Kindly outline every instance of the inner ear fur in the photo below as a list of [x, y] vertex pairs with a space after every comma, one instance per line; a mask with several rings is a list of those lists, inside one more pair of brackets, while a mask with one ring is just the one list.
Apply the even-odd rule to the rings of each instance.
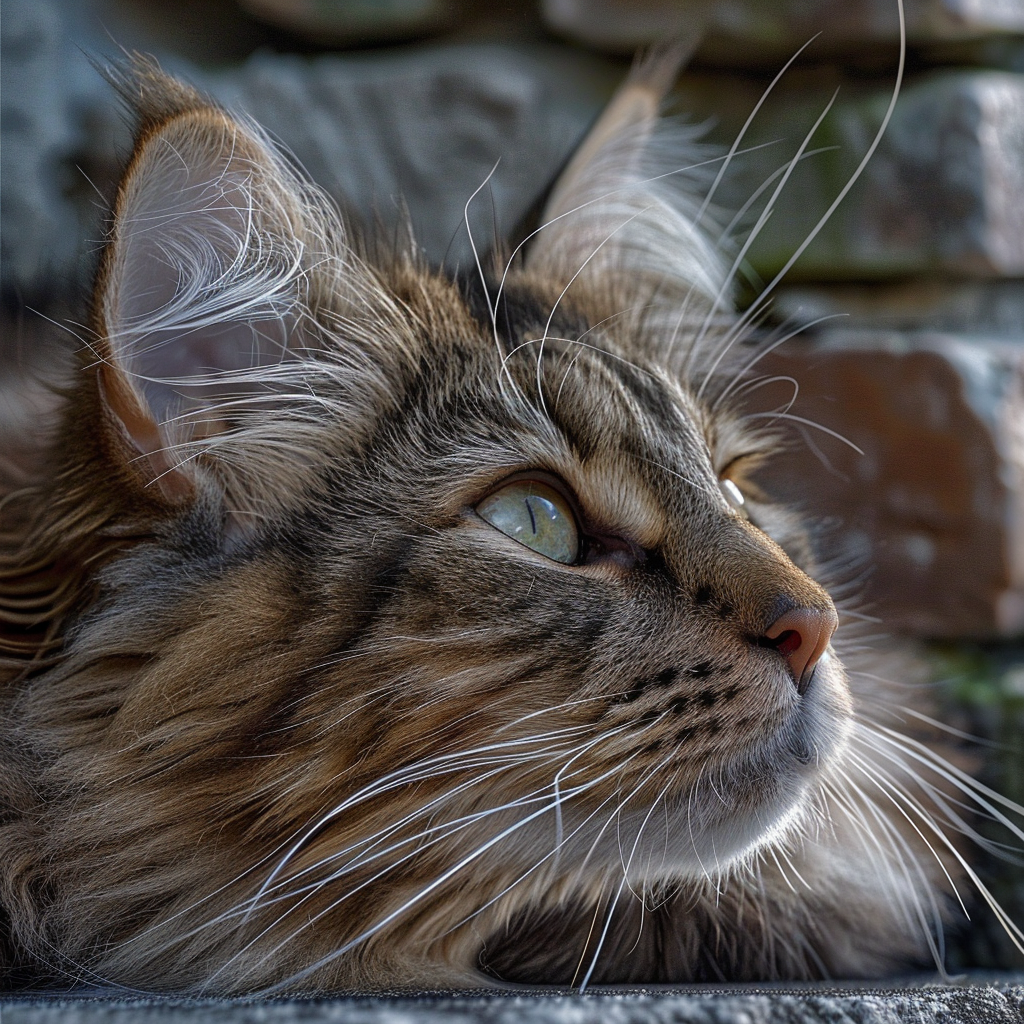
[[197, 92], [163, 74], [155, 65], [141, 61], [112, 77], [135, 108], [140, 128], [135, 148], [119, 188], [93, 301], [98, 395], [107, 428], [140, 482], [175, 503], [190, 499], [196, 486], [196, 445], [231, 428], [233, 406], [262, 390], [276, 369], [306, 353], [316, 339], [309, 307], [310, 271], [341, 250], [340, 228], [254, 126], [238, 121]]

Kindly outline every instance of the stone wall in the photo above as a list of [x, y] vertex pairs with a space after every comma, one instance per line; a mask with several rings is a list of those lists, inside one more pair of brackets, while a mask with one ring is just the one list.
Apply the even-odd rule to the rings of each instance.
[[[129, 142], [114, 96], [89, 59], [117, 59], [121, 47], [141, 49], [264, 123], [344, 206], [393, 230], [408, 216], [429, 259], [452, 266], [471, 257], [462, 219], [465, 201], [500, 158], [487, 201], [473, 210], [469, 228], [483, 242], [521, 223], [622, 77], [634, 47], [674, 34], [703, 33], [691, 68], [681, 79], [672, 103], [707, 128], [708, 143], [729, 146], [783, 64], [810, 41], [763, 102], [718, 196], [720, 217], [740, 248], [819, 115], [839, 91], [742, 264], [752, 300], [791, 260], [854, 173], [882, 121], [894, 87], [899, 55], [896, 0], [557, 0], [475, 5], [465, 0], [410, 0], [379, 5], [333, 0], [5, 0], [2, 27], [2, 333], [0, 337], [0, 441], [11, 458], [16, 427], [46, 406], [46, 392], [33, 384], [66, 357], [102, 229], [101, 211]], [[893, 628], [926, 643], [957, 704], [958, 723], [1012, 739], [1024, 734], [1024, 318], [1024, 0], [906, 0], [908, 60], [901, 96], [885, 135], [857, 184], [787, 272], [759, 331], [783, 342], [761, 365], [778, 383], [749, 392], [761, 413], [776, 410], [793, 432], [794, 448], [767, 486], [820, 515], [867, 608]], [[1010, 791], [1023, 763], [1018, 754], [993, 753], [989, 779]], [[965, 962], [1012, 963], [998, 937], [977, 939]], [[1024, 884], [1003, 873], [1004, 897], [1018, 920], [1024, 920]]]

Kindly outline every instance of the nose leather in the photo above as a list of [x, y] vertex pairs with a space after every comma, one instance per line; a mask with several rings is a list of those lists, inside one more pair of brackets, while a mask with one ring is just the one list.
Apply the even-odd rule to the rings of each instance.
[[817, 663], [826, 650], [838, 624], [838, 618], [834, 609], [816, 609], [798, 606], [785, 612], [769, 626], [764, 635], [785, 659], [799, 695], [806, 692]]

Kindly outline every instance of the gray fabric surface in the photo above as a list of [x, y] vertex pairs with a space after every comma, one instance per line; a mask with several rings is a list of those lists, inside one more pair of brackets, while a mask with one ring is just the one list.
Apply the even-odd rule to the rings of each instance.
[[896, 988], [807, 986], [775, 989], [738, 987], [684, 992], [674, 988], [590, 991], [586, 995], [537, 993], [427, 994], [416, 996], [375, 997], [355, 996], [326, 999], [253, 1001], [233, 1000], [140, 999], [118, 997], [13, 999], [0, 1004], [0, 1024], [184, 1024], [202, 1020], [217, 1024], [305, 1024], [312, 1021], [351, 1024], [599, 1024], [848, 1024], [894, 1024], [898, 1022], [958, 1024], [1019, 1024], [1024, 1018], [1024, 977], [1010, 976], [980, 984], [918, 985]]

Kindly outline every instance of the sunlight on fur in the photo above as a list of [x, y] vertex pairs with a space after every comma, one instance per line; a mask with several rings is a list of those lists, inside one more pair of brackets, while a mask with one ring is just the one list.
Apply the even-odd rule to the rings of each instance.
[[803, 524], [751, 482], [781, 444], [789, 409], [744, 413], [736, 398], [763, 383], [756, 361], [785, 337], [753, 348], [748, 338], [776, 282], [741, 317], [732, 311], [733, 279], [814, 132], [766, 187], [762, 210], [743, 242], [713, 203], [729, 154], [707, 152], [691, 131], [659, 120], [659, 106], [686, 52], [674, 45], [641, 60], [554, 187], [537, 232], [449, 279], [424, 266], [413, 245], [357, 251], [335, 210], [250, 121], [233, 117], [143, 59], [113, 77], [138, 118], [137, 142], [117, 196], [79, 367], [38, 479], [5, 490], [0, 553], [0, 955], [31, 983], [217, 994], [292, 991], [873, 977], [943, 962], [943, 928], [981, 902], [1022, 945], [1024, 939], [970, 866], [980, 815], [999, 821], [1018, 850], [1022, 809], [973, 780], [916, 685], [918, 672], [852, 607], [835, 609], [844, 567], [816, 562]]

